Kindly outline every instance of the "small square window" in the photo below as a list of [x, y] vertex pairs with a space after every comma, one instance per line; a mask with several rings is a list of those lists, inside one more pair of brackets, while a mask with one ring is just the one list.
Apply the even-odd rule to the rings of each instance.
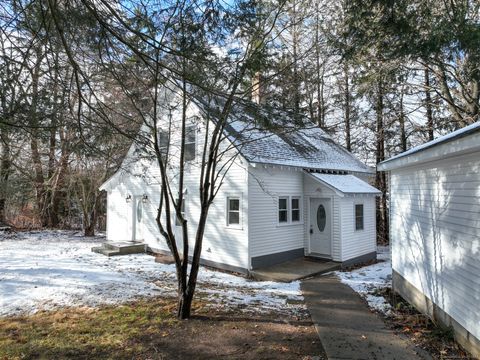
[[240, 225], [240, 199], [237, 197], [228, 197], [227, 200], [227, 225]]
[[283, 223], [288, 222], [288, 198], [286, 197], [281, 197], [283, 198], [279, 198], [278, 207], [278, 218], [280, 223]]
[[300, 197], [292, 197], [291, 200], [291, 216], [292, 222], [298, 222], [301, 220], [300, 211]]
[[364, 208], [363, 204], [356, 204], [355, 207], [355, 230], [363, 230], [364, 228]]

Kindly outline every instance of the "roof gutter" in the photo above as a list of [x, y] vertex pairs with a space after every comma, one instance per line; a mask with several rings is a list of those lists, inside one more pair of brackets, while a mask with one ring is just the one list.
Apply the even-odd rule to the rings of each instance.
[[474, 139], [465, 139], [468, 137], [472, 137], [476, 134], [480, 134], [480, 122], [478, 122], [458, 131], [416, 147], [382, 162], [377, 165], [377, 171], [389, 171], [394, 169], [418, 165], [427, 162], [469, 153], [475, 152], [480, 150], [480, 141]]

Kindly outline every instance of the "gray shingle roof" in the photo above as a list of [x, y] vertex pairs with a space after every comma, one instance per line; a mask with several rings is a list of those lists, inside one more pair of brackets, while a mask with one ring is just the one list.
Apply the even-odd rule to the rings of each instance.
[[[336, 143], [327, 133], [305, 118], [298, 119], [290, 113], [265, 106], [260, 106], [251, 102], [237, 101], [233, 108], [224, 133], [248, 162], [255, 163], [289, 166], [307, 169], [343, 171], [366, 173], [371, 173], [375, 171], [360, 161], [343, 147]], [[203, 111], [208, 111], [210, 116], [218, 110], [218, 106], [207, 105], [203, 103], [199, 103]]]

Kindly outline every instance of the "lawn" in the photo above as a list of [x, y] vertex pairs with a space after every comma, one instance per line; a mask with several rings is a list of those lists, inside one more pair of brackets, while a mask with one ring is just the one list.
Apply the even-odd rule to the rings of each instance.
[[323, 350], [305, 307], [298, 282], [288, 284], [252, 281], [244, 277], [201, 267], [194, 309], [195, 316], [190, 320], [180, 321], [175, 318], [175, 291], [176, 287], [174, 266], [155, 263], [153, 257], [145, 254], [130, 255], [110, 258], [91, 252], [91, 247], [104, 240], [102, 236], [88, 239], [73, 231], [29, 231], [2, 235], [0, 241], [0, 359], [103, 359], [209, 359], [213, 358], [244, 359], [323, 359]]
[[239, 359], [323, 359], [323, 350], [309, 318], [300, 319], [264, 313], [258, 316], [246, 315], [242, 312], [212, 310], [201, 300], [195, 303], [195, 316], [189, 320], [177, 320], [175, 316], [175, 300], [156, 297], [148, 300], [142, 300], [115, 306], [103, 306], [95, 308], [82, 308], [78, 307], [52, 311], [42, 311], [32, 315], [0, 318], [0, 359], [64, 359], [68, 358], [81, 359], [209, 359], [216, 358]]

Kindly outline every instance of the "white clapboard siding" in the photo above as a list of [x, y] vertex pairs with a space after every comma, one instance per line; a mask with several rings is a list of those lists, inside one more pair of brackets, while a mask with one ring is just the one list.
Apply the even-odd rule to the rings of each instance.
[[[342, 250], [341, 261], [346, 261], [364, 255], [371, 253], [376, 251], [376, 232], [375, 197], [369, 196], [362, 196], [354, 197], [348, 196], [340, 199], [341, 227], [341, 238]], [[364, 230], [355, 230], [355, 204], [364, 204]]]
[[289, 169], [290, 168], [279, 168], [258, 166], [256, 167], [250, 167], [248, 185], [249, 229], [250, 257], [254, 257], [298, 249], [304, 247], [304, 210], [302, 214], [302, 222], [293, 224], [278, 224], [278, 197], [285, 196], [301, 196], [303, 201], [303, 172]]
[[304, 232], [304, 244], [306, 252], [306, 255], [309, 255], [308, 251], [310, 238], [310, 220], [311, 216], [310, 211], [310, 198], [328, 198], [331, 200], [332, 210], [332, 255], [332, 260], [337, 261], [341, 261], [341, 228], [340, 205], [340, 197], [332, 190], [307, 174], [304, 174], [304, 182], [305, 198], [304, 209], [306, 217]]
[[479, 309], [480, 297], [480, 153], [477, 153], [439, 160], [414, 167], [392, 170], [391, 175], [391, 220], [392, 266], [395, 270], [476, 337], [480, 339], [480, 313]]
[[[248, 222], [247, 183], [248, 179], [245, 160], [238, 156], [230, 168], [216, 197], [210, 208], [203, 239], [202, 259], [247, 269], [248, 265]], [[160, 234], [156, 220], [158, 206], [160, 197], [159, 168], [155, 161], [147, 164], [145, 160], [130, 166], [129, 172], [142, 174], [142, 177], [126, 174], [116, 181], [109, 191], [108, 200], [109, 204], [107, 236], [109, 240], [131, 240], [131, 203], [126, 203], [125, 198], [127, 194], [136, 195], [148, 195], [148, 201], [144, 205], [144, 215], [142, 224], [143, 236], [145, 243], [154, 250], [168, 250], [165, 240]], [[199, 155], [204, 134], [203, 124], [199, 122], [197, 136], [197, 160], [187, 165], [185, 172], [184, 187], [186, 191], [185, 200], [185, 215], [189, 225], [189, 254], [192, 255], [195, 239], [195, 233], [200, 215], [200, 200], [199, 193], [200, 163]], [[228, 227], [226, 220], [226, 196], [236, 196], [241, 198], [241, 219], [242, 223], [240, 227]], [[174, 134], [171, 139], [172, 143], [179, 142], [178, 134]], [[226, 153], [224, 158], [229, 159], [237, 153], [233, 152]], [[176, 233], [180, 235], [181, 231], [180, 227], [175, 227]], [[181, 249], [181, 237], [178, 237], [177, 243]], [[172, 176], [172, 184], [174, 184], [176, 176]], [[226, 142], [223, 149], [230, 144]], [[223, 165], [219, 164], [218, 169]]]
[[[239, 157], [228, 171], [228, 175], [224, 180], [221, 189], [210, 208], [204, 235], [203, 245], [202, 258], [219, 263], [240, 267], [244, 269], [248, 269], [248, 241], [247, 236], [248, 232], [247, 173], [244, 163]], [[197, 167], [192, 167], [189, 171], [185, 184], [188, 190], [185, 210], [187, 219], [191, 225], [189, 235], [192, 251], [195, 235], [194, 231], [197, 227], [200, 214], [200, 200], [198, 188], [199, 184], [199, 173], [200, 169]], [[241, 226], [227, 226], [227, 196], [239, 197], [241, 209], [240, 214]]]

